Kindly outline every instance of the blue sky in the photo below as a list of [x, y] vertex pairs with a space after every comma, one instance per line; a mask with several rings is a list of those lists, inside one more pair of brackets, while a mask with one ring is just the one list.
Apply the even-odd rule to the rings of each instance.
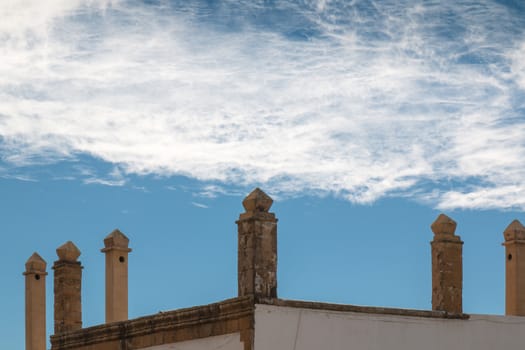
[[[100, 324], [104, 319], [102, 238], [117, 227], [130, 237], [130, 317], [135, 317], [164, 310], [216, 301], [236, 295], [236, 221], [243, 197], [258, 185], [276, 200], [272, 209], [279, 219], [279, 296], [286, 298], [425, 309], [430, 309], [430, 224], [441, 211], [458, 221], [458, 233], [464, 240], [464, 309], [471, 313], [503, 313], [504, 289], [502, 231], [515, 218], [522, 220], [525, 200], [525, 5], [520, 1], [340, 1], [334, 0], [232, 1], [4, 0], [0, 5], [0, 229], [5, 248], [0, 260], [4, 281], [0, 335], [6, 349], [23, 347], [23, 270], [25, 260], [37, 250], [51, 266], [56, 257], [54, 249], [70, 239], [82, 250], [84, 325]], [[48, 333], [52, 328], [52, 274], [48, 280]]]

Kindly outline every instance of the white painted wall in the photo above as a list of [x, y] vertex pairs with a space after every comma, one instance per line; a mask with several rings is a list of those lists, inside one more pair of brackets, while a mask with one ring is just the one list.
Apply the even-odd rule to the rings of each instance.
[[240, 340], [240, 334], [238, 333], [231, 334], [187, 341], [151, 347], [145, 348], [142, 350], [220, 350], [244, 350], [243, 344]]
[[328, 311], [261, 305], [257, 305], [255, 315], [255, 350], [409, 350], [521, 350], [525, 349], [525, 317], [513, 317], [474, 315], [468, 320], [457, 320], [357, 313]]

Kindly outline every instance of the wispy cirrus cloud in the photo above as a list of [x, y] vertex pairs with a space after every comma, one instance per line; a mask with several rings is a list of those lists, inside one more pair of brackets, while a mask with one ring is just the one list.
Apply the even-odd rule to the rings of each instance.
[[199, 208], [203, 209], [207, 209], [210, 207], [206, 205], [201, 203], [195, 202], [191, 202], [192, 205]]
[[[525, 90], [525, 41], [524, 39], [520, 46], [517, 47], [510, 57], [512, 62], [511, 69], [511, 73], [515, 80], [522, 90]], [[521, 104], [522, 107], [525, 107], [525, 103], [522, 99]]]
[[[98, 184], [108, 186], [121, 186], [127, 183], [127, 180], [118, 167], [114, 167], [108, 174], [104, 176], [100, 176], [97, 172], [93, 170], [90, 172], [84, 175], [83, 182], [86, 184]], [[146, 192], [148, 191], [143, 187], [133, 186], [132, 188]]]
[[25, 5], [0, 6], [0, 69], [0, 155], [11, 167], [34, 164], [35, 160], [54, 162], [87, 154], [118, 165], [122, 182], [125, 173], [179, 175], [236, 185], [262, 184], [276, 193], [294, 194], [306, 191], [323, 195], [329, 192], [359, 203], [369, 203], [385, 196], [412, 196], [443, 208], [524, 208], [525, 183], [524, 46], [525, 10], [496, 2], [428, 1], [285, 1], [270, 5], [260, 1], [224, 1], [219, 4], [202, 1], [145, 3], [108, 1], [54, 1], [40, 21], [19, 26], [1, 19], [41, 11], [38, 2], [27, 1]]

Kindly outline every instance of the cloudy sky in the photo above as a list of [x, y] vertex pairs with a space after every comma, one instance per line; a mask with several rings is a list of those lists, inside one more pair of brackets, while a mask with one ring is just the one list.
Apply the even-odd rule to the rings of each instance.
[[[181, 222], [222, 220], [234, 239], [224, 244], [235, 253], [235, 228], [230, 227], [239, 211], [241, 198], [258, 185], [273, 196], [288, 219], [291, 232], [296, 227], [313, 236], [314, 223], [298, 224], [309, 218], [333, 221], [323, 242], [333, 242], [337, 236], [345, 243], [367, 231], [379, 241], [391, 240], [380, 235], [398, 234], [409, 240], [407, 214], [421, 212], [421, 221], [411, 229], [425, 232], [438, 211], [450, 211], [471, 224], [473, 237], [486, 237], [485, 229], [497, 230], [488, 242], [499, 242], [503, 227], [525, 210], [525, 4], [518, 0], [449, 1], [227, 0], [220, 1], [0, 0], [0, 206], [4, 214], [1, 233], [15, 249], [10, 254], [18, 264], [3, 271], [20, 273], [24, 261], [35, 249], [49, 250], [48, 264], [54, 260], [53, 249], [68, 239], [96, 243], [116, 225], [126, 226], [140, 237], [157, 212]], [[295, 280], [286, 291], [295, 298], [316, 298], [351, 303], [392, 303], [385, 299], [346, 299], [335, 294], [300, 292], [300, 253], [294, 266], [284, 263], [284, 274]], [[206, 298], [185, 301], [190, 305], [231, 296], [227, 287]], [[411, 304], [418, 289], [400, 307], [428, 308], [428, 296]], [[502, 312], [501, 301], [483, 309], [472, 306], [471, 312]], [[177, 230], [176, 224], [155, 219], [159, 230]], [[22, 347], [23, 334], [20, 330], [10, 347]], [[22, 328], [21, 303], [13, 311]], [[386, 218], [374, 228], [365, 219]], [[183, 245], [192, 240], [184, 236], [171, 235]], [[409, 283], [427, 282], [427, 277], [415, 276]], [[138, 308], [134, 316], [158, 311]], [[89, 226], [95, 216], [103, 223], [100, 227]], [[283, 245], [293, 246], [294, 238], [282, 238]], [[421, 259], [427, 259], [428, 245], [422, 246]], [[359, 238], [358, 244], [373, 243], [373, 238]], [[413, 262], [399, 258], [401, 266], [413, 266]], [[500, 265], [493, 268], [500, 283]], [[233, 260], [223, 270], [236, 269]], [[84, 227], [71, 233], [75, 223]], [[203, 229], [216, 231], [210, 222]], [[99, 324], [98, 313], [90, 322]], [[24, 290], [20, 284], [12, 295]], [[312, 238], [312, 248], [321, 243]], [[422, 234], [423, 243], [432, 237]], [[498, 296], [501, 286], [491, 291]], [[101, 301], [93, 296], [93, 305]]]

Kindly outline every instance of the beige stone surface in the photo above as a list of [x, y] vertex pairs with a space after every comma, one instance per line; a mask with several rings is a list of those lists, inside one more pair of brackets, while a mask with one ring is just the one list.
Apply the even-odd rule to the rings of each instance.
[[457, 223], [449, 217], [444, 214], [440, 214], [434, 222], [432, 223], [431, 228], [434, 234], [441, 234], [454, 235], [457, 225]]
[[270, 197], [257, 188], [249, 194], [243, 202], [246, 212], [241, 214], [237, 222], [238, 228], [238, 296], [253, 295], [257, 298], [273, 297], [277, 297], [277, 220], [274, 214], [267, 212], [273, 202]]
[[254, 301], [253, 297], [242, 297], [202, 306], [164, 312], [131, 320], [106, 324], [58, 334], [51, 336], [52, 350], [107, 350], [140, 349], [230, 334], [238, 333], [243, 344], [242, 350], [253, 350], [253, 319]]
[[45, 273], [47, 265], [46, 261], [37, 253], [35, 251], [27, 261], [26, 260], [25, 266], [26, 270], [25, 272], [26, 274], [31, 273]]
[[125, 235], [118, 229], [115, 229], [109, 234], [104, 238], [104, 242], [105, 248], [109, 248], [116, 249], [120, 248], [124, 250], [128, 250], [129, 240], [129, 238]]
[[128, 253], [132, 250], [128, 248], [129, 240], [120, 230], [116, 229], [109, 234], [104, 240], [105, 248], [101, 250], [105, 255], [106, 262], [105, 269], [105, 299], [106, 305], [105, 307], [106, 323], [128, 320]]
[[452, 313], [462, 313], [462, 283], [463, 279], [462, 268], [462, 247], [463, 243], [459, 236], [455, 236], [456, 222], [444, 214], [440, 214], [431, 227], [435, 237], [431, 243], [432, 267], [432, 310], [446, 311]]
[[268, 212], [270, 208], [274, 201], [265, 193], [259, 188], [255, 188], [242, 202], [243, 206], [247, 212], [252, 212], [257, 211]]
[[56, 252], [59, 258], [59, 260], [64, 261], [68, 261], [72, 262], [77, 261], [78, 258], [81, 254], [80, 250], [76, 246], [73, 242], [69, 241], [68, 241], [56, 249]]
[[506, 289], [505, 296], [505, 313], [508, 315], [525, 316], [525, 228], [518, 220], [514, 220], [504, 231], [504, 239], [506, 267], [505, 270]]
[[80, 250], [75, 246], [73, 242], [69, 241], [57, 249], [57, 253], [59, 260], [54, 262], [53, 268], [54, 272], [54, 330], [55, 334], [75, 330], [82, 328], [81, 286], [82, 274], [82, 267], [80, 262], [76, 261], [80, 255]]
[[46, 350], [47, 341], [46, 330], [46, 267], [47, 265], [43, 258], [35, 252], [27, 261], [25, 265], [26, 269], [24, 273], [25, 279], [25, 337], [26, 335], [25, 346], [26, 350]]

